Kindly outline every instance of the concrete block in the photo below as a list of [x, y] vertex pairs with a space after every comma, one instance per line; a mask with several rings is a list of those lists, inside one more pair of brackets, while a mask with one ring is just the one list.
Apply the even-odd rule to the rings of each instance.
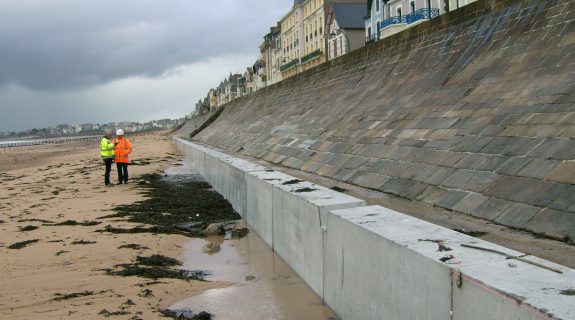
[[[365, 206], [365, 201], [307, 182], [301, 182], [294, 184], [275, 184], [273, 190], [273, 219], [273, 248], [308, 284], [318, 295], [323, 296], [323, 227], [325, 227], [328, 211], [335, 209]], [[301, 190], [312, 190], [303, 192]]]
[[[273, 249], [273, 192], [274, 186], [296, 178], [274, 171], [255, 171], [246, 173], [246, 221], [255, 232]], [[278, 195], [278, 205], [281, 205], [281, 194]]]
[[[522, 254], [379, 206], [371, 206], [352, 209], [333, 210], [328, 217], [325, 246], [325, 275], [324, 300], [344, 319], [456, 319], [460, 320], [541, 319], [544, 310], [560, 319], [572, 319], [575, 312], [575, 305], [570, 302], [571, 297], [560, 293], [575, 286], [575, 271], [534, 257], [529, 259], [562, 270], [562, 275], [519, 261], [507, 260], [505, 256], [462, 246], [468, 244], [496, 250], [517, 256]], [[364, 276], [377, 271], [378, 277]]]

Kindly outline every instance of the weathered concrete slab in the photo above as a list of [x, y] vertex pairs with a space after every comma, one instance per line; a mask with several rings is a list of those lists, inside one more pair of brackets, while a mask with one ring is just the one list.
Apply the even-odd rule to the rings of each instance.
[[273, 192], [273, 216], [272, 220], [273, 228], [273, 248], [308, 284], [318, 295], [323, 296], [323, 270], [324, 266], [323, 259], [324, 241], [323, 237], [328, 211], [333, 209], [365, 206], [365, 201], [307, 182], [303, 181], [295, 184], [287, 184], [283, 183], [274, 185]]
[[[378, 206], [369, 206], [351, 209], [335, 210], [328, 216], [325, 253], [325, 276], [324, 299], [344, 319], [471, 319], [495, 320], [504, 319], [534, 319], [549, 318], [546, 313], [552, 314], [559, 319], [572, 319], [575, 314], [575, 305], [571, 303], [571, 296], [563, 294], [575, 286], [575, 271], [534, 257], [529, 259], [562, 271], [560, 274], [516, 260], [507, 260], [504, 256], [476, 249], [461, 247], [463, 243], [500, 251], [517, 257], [520, 253]], [[366, 279], [364, 275], [375, 271], [379, 276]]]

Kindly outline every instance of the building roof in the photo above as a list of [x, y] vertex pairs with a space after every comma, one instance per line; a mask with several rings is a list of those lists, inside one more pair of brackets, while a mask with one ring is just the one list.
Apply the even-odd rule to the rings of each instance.
[[294, 0], [294, 6], [301, 4], [305, 2], [305, 0]]
[[365, 23], [363, 17], [365, 14], [365, 3], [333, 3], [332, 6], [335, 18], [340, 28], [345, 29], [365, 29]]

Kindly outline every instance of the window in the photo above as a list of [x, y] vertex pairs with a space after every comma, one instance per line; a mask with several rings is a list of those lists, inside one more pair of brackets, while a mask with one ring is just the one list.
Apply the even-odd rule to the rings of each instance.
[[401, 6], [400, 6], [396, 8], [396, 12], [398, 17], [401, 17], [402, 15], [402, 10]]
[[416, 11], [416, 6], [414, 1], [411, 1], [410, 3], [410, 7], [411, 11], [410, 12], [412, 13]]
[[380, 1], [378, 0], [375, 1], [376, 5], [376, 12], [379, 12], [380, 10]]

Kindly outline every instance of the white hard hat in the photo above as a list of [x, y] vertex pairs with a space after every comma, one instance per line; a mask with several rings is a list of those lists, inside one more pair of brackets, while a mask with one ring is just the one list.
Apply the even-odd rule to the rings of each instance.
[[124, 135], [124, 131], [122, 129], [118, 129], [116, 132], [117, 137], [118, 136], [120, 136]]

